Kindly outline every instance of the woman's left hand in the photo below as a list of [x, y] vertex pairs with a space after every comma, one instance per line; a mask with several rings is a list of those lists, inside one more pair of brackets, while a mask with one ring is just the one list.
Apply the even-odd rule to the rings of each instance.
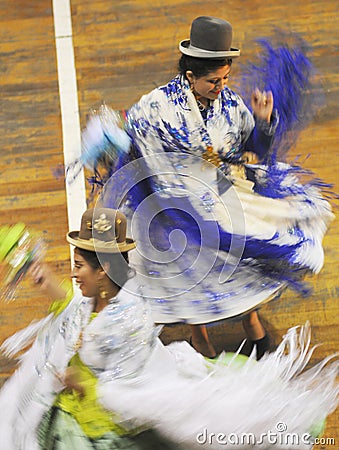
[[80, 374], [79, 370], [75, 367], [68, 367], [65, 372], [63, 378], [63, 383], [65, 387], [66, 390], [75, 390], [79, 393], [81, 397], [85, 394], [85, 389], [81, 382]]
[[272, 111], [273, 111], [273, 95], [271, 91], [261, 91], [257, 88], [252, 94], [251, 99], [251, 104], [254, 115], [258, 118], [266, 121], [270, 123]]

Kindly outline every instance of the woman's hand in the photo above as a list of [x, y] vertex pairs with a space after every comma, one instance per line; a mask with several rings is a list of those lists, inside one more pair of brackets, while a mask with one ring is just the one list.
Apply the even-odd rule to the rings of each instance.
[[251, 104], [254, 115], [258, 118], [266, 121], [270, 123], [272, 111], [273, 111], [273, 95], [271, 91], [261, 91], [257, 88], [252, 94], [251, 99]]
[[75, 367], [69, 366], [66, 370], [64, 375], [62, 378], [63, 383], [65, 387], [65, 389], [70, 390], [76, 390], [82, 397], [85, 393], [85, 389], [83, 385], [82, 387], [80, 376], [80, 371]]
[[30, 267], [29, 272], [33, 279], [34, 283], [38, 284], [45, 293], [49, 296], [51, 300], [59, 300], [65, 298], [67, 293], [60, 285], [60, 284], [51, 270], [44, 264], [40, 260], [36, 260], [32, 262]]

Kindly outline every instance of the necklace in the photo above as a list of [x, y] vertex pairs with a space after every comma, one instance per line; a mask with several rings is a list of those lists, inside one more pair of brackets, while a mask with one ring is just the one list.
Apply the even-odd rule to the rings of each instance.
[[207, 100], [207, 105], [205, 106], [197, 97], [196, 99], [196, 103], [197, 101], [198, 108], [200, 112], [205, 111], [209, 108], [210, 108], [211, 104], [210, 100]]
[[79, 337], [78, 337], [77, 341], [74, 346], [74, 351], [77, 352], [80, 348], [82, 344], [83, 335], [83, 331], [80, 331]]
[[200, 100], [196, 99], [197, 104], [199, 109], [199, 111], [203, 111], [207, 109], [206, 108]]

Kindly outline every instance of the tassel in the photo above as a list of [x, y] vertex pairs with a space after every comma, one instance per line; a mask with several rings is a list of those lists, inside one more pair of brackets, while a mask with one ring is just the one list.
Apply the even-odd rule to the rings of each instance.
[[105, 168], [114, 163], [121, 157], [127, 154], [130, 148], [130, 138], [123, 128], [123, 123], [117, 112], [105, 105], [101, 105], [98, 110], [92, 110], [88, 121], [85, 128], [82, 133], [82, 156], [67, 166], [66, 171], [66, 180], [70, 183], [76, 179], [82, 169], [85, 167], [93, 171], [97, 171], [97, 167], [101, 162]]

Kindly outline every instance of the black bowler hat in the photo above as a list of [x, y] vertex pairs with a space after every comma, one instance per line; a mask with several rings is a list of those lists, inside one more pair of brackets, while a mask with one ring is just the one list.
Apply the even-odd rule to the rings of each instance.
[[191, 27], [190, 38], [180, 42], [179, 48], [182, 53], [189, 56], [201, 58], [234, 58], [240, 56], [240, 49], [231, 48], [232, 38], [232, 27], [230, 23], [222, 19], [216, 18], [209, 16], [200, 16], [193, 20]]

